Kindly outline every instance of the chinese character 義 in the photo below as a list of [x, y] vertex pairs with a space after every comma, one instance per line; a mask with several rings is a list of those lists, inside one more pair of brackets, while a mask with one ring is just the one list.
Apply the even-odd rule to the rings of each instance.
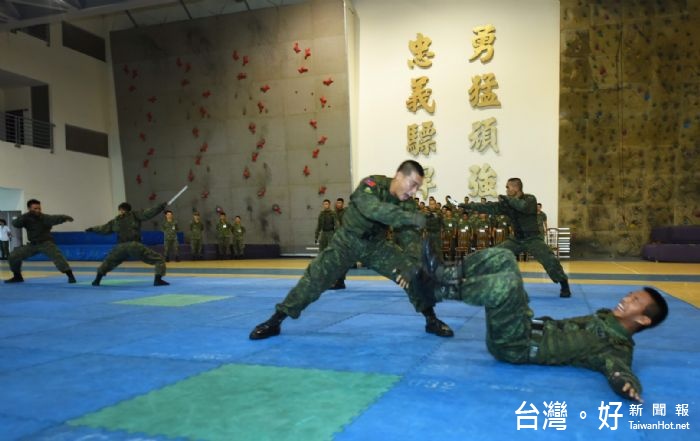
[[423, 76], [421, 77], [411, 79], [411, 88], [412, 92], [410, 97], [406, 100], [406, 105], [409, 110], [414, 113], [422, 107], [429, 113], [434, 113], [436, 105], [434, 101], [429, 102], [432, 94], [432, 89], [426, 87], [429, 80], [428, 77]]
[[493, 45], [495, 41], [495, 27], [492, 25], [487, 25], [474, 28], [472, 32], [476, 35], [472, 39], [472, 45], [475, 51], [469, 61], [473, 61], [477, 58], [480, 58], [481, 62], [485, 63], [491, 60], [494, 54], [494, 50]]
[[472, 85], [469, 90], [469, 100], [472, 107], [496, 107], [501, 105], [497, 95], [492, 90], [499, 87], [494, 73], [488, 73], [483, 75], [479, 75], [472, 77]]
[[[520, 407], [515, 413], [517, 415], [517, 430], [524, 429], [531, 429], [538, 430], [538, 424], [537, 420], [539, 413], [535, 406], [531, 402], [530, 407], [533, 410], [522, 410], [526, 403], [526, 401], [523, 401]], [[524, 422], [529, 420], [532, 421], [531, 425], [525, 425]], [[530, 416], [524, 416], [529, 414], [535, 414]]]
[[482, 168], [475, 164], [469, 168], [471, 174], [469, 181], [470, 196], [475, 197], [475, 196], [484, 197], [491, 196], [495, 197], [498, 196], [496, 189], [497, 174], [488, 164], [484, 164]]
[[[611, 430], [617, 430], [618, 418], [624, 416], [618, 412], [622, 405], [622, 402], [609, 402], [606, 406], [602, 400], [599, 409], [599, 420], [602, 422], [598, 429], [600, 431], [603, 427], [607, 427]], [[608, 422], [608, 418], [612, 418], [615, 420], [612, 427]], [[615, 405], [615, 409], [612, 414], [609, 411], [611, 406]]]
[[482, 153], [490, 147], [498, 154], [499, 150], [497, 140], [497, 135], [496, 118], [493, 117], [485, 120], [474, 122], [472, 125], [472, 131], [469, 136], [472, 150], [476, 150]]
[[421, 33], [417, 33], [416, 40], [409, 40], [408, 48], [413, 55], [413, 59], [408, 60], [408, 66], [412, 69], [416, 66], [423, 68], [431, 67], [433, 61], [429, 59], [434, 57], [434, 52], [429, 50], [432, 40]]
[[433, 138], [436, 133], [432, 120], [427, 122], [423, 122], [419, 128], [418, 124], [412, 124], [407, 127], [407, 151], [414, 156], [421, 154], [428, 156], [433, 152], [436, 152], [436, 142]]

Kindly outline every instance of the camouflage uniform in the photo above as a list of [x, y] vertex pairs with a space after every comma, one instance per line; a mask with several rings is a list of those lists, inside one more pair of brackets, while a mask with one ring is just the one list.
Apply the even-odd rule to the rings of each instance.
[[166, 220], [162, 225], [162, 230], [164, 234], [164, 254], [167, 260], [170, 256], [172, 250], [174, 253], [174, 257], [178, 259], [179, 253], [179, 245], [177, 235], [177, 233], [179, 230], [177, 222], [173, 220], [170, 222]]
[[319, 251], [323, 251], [327, 247], [331, 240], [335, 231], [339, 228], [339, 222], [335, 212], [329, 209], [324, 209], [319, 213], [315, 235], [315, 240], [319, 245]]
[[449, 217], [445, 216], [442, 220], [442, 234], [448, 236], [449, 240], [449, 249], [447, 257], [451, 260], [454, 259], [455, 252], [456, 238], [456, 234], [458, 227], [458, 220], [453, 217]]
[[39, 253], [43, 253], [49, 257], [60, 272], [66, 273], [72, 270], [60, 250], [55, 244], [50, 232], [53, 226], [72, 220], [71, 216], [61, 215], [53, 215], [41, 214], [37, 215], [27, 212], [18, 217], [12, 221], [12, 225], [17, 228], [26, 228], [27, 234], [28, 244], [14, 249], [10, 254], [9, 259], [9, 265], [12, 272], [16, 273], [21, 271], [22, 261], [27, 259]]
[[247, 229], [239, 223], [235, 223], [231, 225], [232, 238], [232, 242], [233, 254], [235, 258], [242, 258], [244, 254], [244, 247], [245, 249], [244, 240], [244, 236]]
[[154, 217], [165, 209], [166, 202], [147, 210], [129, 211], [119, 215], [104, 225], [88, 228], [87, 231], [107, 235], [113, 233], [117, 233], [118, 244], [113, 248], [97, 270], [98, 275], [105, 275], [129, 258], [136, 258], [147, 264], [155, 266], [155, 276], [163, 276], [166, 272], [164, 257], [141, 243], [141, 223]]
[[[416, 254], [404, 252], [399, 246], [385, 239], [389, 226], [397, 228], [425, 223], [414, 201], [409, 209], [389, 192], [391, 178], [375, 175], [364, 179], [353, 193], [343, 218], [343, 224], [335, 233], [328, 247], [318, 254], [306, 269], [303, 276], [282, 302], [276, 305], [276, 311], [297, 319], [306, 307], [313, 302], [355, 263], [359, 261], [385, 277], [395, 280], [399, 274], [410, 280], [420, 264]], [[416, 284], [411, 283], [407, 292], [410, 299], [417, 311], [422, 311], [434, 305], [435, 297], [425, 298], [417, 291]]]
[[536, 213], [537, 201], [535, 195], [524, 194], [520, 197], [499, 196], [499, 202], [471, 203], [463, 207], [470, 211], [486, 212], [492, 214], [506, 214], [512, 222], [513, 235], [504, 242], [498, 245], [498, 247], [511, 250], [516, 256], [524, 251], [533, 255], [543, 266], [552, 281], [558, 283], [569, 280], [560, 263], [550, 248], [545, 244], [543, 236], [539, 232]]
[[190, 244], [192, 252], [192, 256], [195, 258], [202, 258], [202, 243], [204, 226], [202, 222], [198, 222], [192, 221], [190, 224]]
[[[467, 304], [485, 306], [487, 331], [486, 342], [489, 351], [496, 359], [512, 363], [528, 363], [548, 365], [572, 365], [598, 371], [604, 374], [613, 390], [625, 397], [630, 398], [621, 389], [625, 382], [629, 382], [634, 389], [641, 394], [641, 384], [631, 369], [633, 347], [634, 343], [630, 333], [622, 326], [609, 309], [601, 309], [591, 315], [560, 320], [549, 319], [533, 320], [533, 314], [528, 304], [529, 300], [523, 285], [522, 277], [513, 254], [503, 249], [493, 248], [475, 253], [464, 259], [462, 270], [466, 277], [460, 285], [457, 297]], [[613, 375], [617, 372], [621, 373], [618, 378]]]
[[442, 254], [442, 242], [441, 238], [442, 220], [442, 215], [440, 210], [436, 208], [435, 210], [428, 209], [429, 214], [427, 217], [426, 227], [427, 235], [431, 248], [435, 254], [441, 256]]
[[545, 212], [541, 211], [537, 214], [537, 224], [540, 234], [545, 235], [546, 233], [544, 226], [547, 220], [547, 216]]
[[217, 248], [217, 253], [219, 258], [223, 258], [231, 255], [231, 248], [233, 237], [231, 229], [231, 224], [227, 221], [223, 221], [223, 223], [221, 219], [217, 222], [216, 228]]

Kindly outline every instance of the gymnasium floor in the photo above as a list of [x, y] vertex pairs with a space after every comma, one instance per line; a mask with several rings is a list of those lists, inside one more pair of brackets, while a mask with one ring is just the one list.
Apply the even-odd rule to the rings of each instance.
[[[23, 285], [0, 285], [0, 440], [181, 440], [269, 441], [461, 440], [543, 440], [550, 439], [681, 440], [700, 439], [700, 337], [700, 264], [670, 264], [646, 262], [569, 262], [564, 265], [571, 278], [573, 298], [562, 299], [537, 262], [521, 263], [534, 313], [559, 318], [588, 314], [602, 307], [613, 307], [627, 292], [649, 284], [668, 295], [670, 314], [664, 325], [637, 335], [633, 368], [644, 384], [642, 415], [610, 390], [602, 374], [573, 367], [517, 366], [495, 361], [485, 348], [483, 309], [452, 301], [438, 304], [437, 314], [455, 330], [455, 338], [441, 338], [424, 333], [424, 321], [396, 285], [365, 270], [351, 270], [345, 291], [328, 291], [296, 320], [286, 319], [281, 337], [251, 342], [247, 335], [254, 325], [266, 319], [303, 272], [308, 259], [285, 259], [170, 263], [167, 287], [152, 287], [152, 268], [138, 263], [127, 263], [105, 278], [101, 287], [90, 286], [97, 262], [74, 262], [78, 285], [69, 285], [49, 262], [25, 262]], [[547, 404], [566, 413], [546, 416]], [[6, 263], [1, 262], [0, 278], [10, 277]], [[630, 425], [660, 423], [655, 429]]]

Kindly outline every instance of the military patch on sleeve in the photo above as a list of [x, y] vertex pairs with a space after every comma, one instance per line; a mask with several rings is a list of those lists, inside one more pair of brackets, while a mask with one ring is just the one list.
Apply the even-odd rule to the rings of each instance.
[[372, 195], [374, 190], [377, 185], [375, 181], [371, 178], [367, 178], [362, 181], [364, 185], [363, 191]]
[[374, 187], [376, 186], [376, 182], [371, 178], [367, 178], [363, 180], [364, 183], [370, 187]]

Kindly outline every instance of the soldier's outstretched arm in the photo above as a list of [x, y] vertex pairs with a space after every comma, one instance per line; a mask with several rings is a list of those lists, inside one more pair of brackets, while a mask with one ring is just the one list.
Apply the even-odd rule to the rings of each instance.
[[44, 217], [46, 224], [47, 224], [51, 226], [61, 224], [65, 222], [71, 222], [74, 220], [71, 216], [65, 215], [45, 215]]
[[494, 215], [502, 214], [502, 208], [499, 203], [495, 202], [476, 203], [472, 202], [467, 204], [459, 204], [459, 207], [464, 211], [469, 212], [473, 212], [484, 213]]
[[163, 211], [167, 205], [164, 201], [163, 203], [145, 210], [134, 212], [134, 214], [138, 220], [143, 221], [149, 220], [157, 215]]
[[25, 225], [25, 219], [28, 214], [29, 213], [25, 213], [12, 220], [12, 225], [16, 228], [20, 229], [24, 227]]
[[103, 225], [90, 227], [85, 230], [87, 232], [91, 232], [105, 235], [110, 234], [113, 232], [112, 223], [114, 221], [110, 221]]
[[631, 352], [628, 357], [626, 354], [615, 354], [611, 353], [604, 356], [603, 370], [610, 386], [617, 394], [625, 398], [641, 402], [643, 401], [641, 397], [642, 389], [641, 383], [635, 374], [631, 371]]
[[389, 226], [396, 227], [412, 225], [424, 228], [426, 221], [425, 215], [417, 211], [407, 211], [396, 205], [383, 202], [373, 193], [373, 189], [369, 186], [366, 186], [361, 192], [356, 191], [351, 197], [351, 201], [364, 217]]
[[537, 208], [537, 199], [533, 196], [529, 195], [522, 198], [511, 197], [505, 196], [499, 196], [499, 200], [504, 202], [511, 208], [519, 212], [527, 214], [536, 214]]

